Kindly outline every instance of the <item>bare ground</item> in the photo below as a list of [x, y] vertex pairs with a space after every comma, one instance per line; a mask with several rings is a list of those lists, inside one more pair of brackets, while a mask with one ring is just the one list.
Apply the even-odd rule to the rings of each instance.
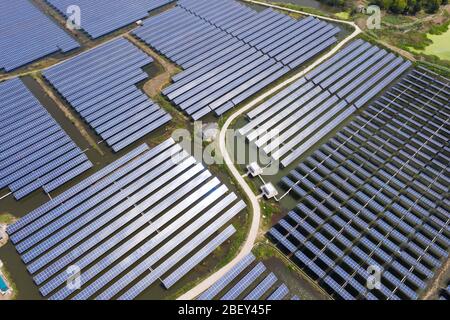
[[171, 82], [171, 77], [182, 70], [164, 58], [159, 55], [147, 46], [143, 44], [132, 36], [128, 34], [124, 36], [124, 37], [131, 42], [137, 46], [142, 50], [149, 55], [162, 66], [163, 70], [162, 73], [151, 79], [144, 84], [144, 89], [147, 94], [152, 98], [153, 98], [160, 94], [161, 90]]
[[446, 262], [441, 269], [437, 274], [432, 283], [424, 294], [423, 296], [423, 300], [430, 300], [437, 299], [437, 297], [441, 288], [444, 287], [444, 282], [449, 279], [448, 278], [450, 269], [450, 261], [448, 258]]

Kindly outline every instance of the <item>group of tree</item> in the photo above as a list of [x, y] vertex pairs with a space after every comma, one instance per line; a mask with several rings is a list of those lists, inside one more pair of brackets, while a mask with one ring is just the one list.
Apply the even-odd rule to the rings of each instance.
[[344, 6], [346, 1], [344, 0], [320, 0], [320, 2], [326, 4], [330, 6]]
[[399, 14], [411, 14], [413, 15], [422, 10], [428, 13], [433, 13], [437, 12], [440, 6], [448, 4], [448, 0], [371, 0], [372, 4], [378, 5], [380, 8], [391, 11], [392, 13]]
[[[428, 13], [433, 13], [437, 12], [440, 6], [448, 4], [448, 0], [370, 0], [371, 4], [377, 5], [382, 9], [388, 10], [396, 14], [411, 14], [413, 15], [422, 10]], [[318, 0], [321, 2], [328, 5], [333, 6], [344, 6], [347, 0]]]

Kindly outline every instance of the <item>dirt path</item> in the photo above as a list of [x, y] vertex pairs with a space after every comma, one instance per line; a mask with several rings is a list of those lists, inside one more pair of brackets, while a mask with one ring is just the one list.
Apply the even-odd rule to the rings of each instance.
[[404, 57], [414, 62], [417, 61], [417, 60], [412, 53], [409, 52], [391, 45], [390, 44], [380, 40], [375, 40], [382, 45], [386, 46], [386, 47]]
[[443, 267], [441, 269], [437, 276], [435, 278], [432, 284], [428, 289], [423, 296], [423, 300], [430, 300], [435, 298], [441, 288], [441, 283], [442, 285], [443, 280], [445, 280], [448, 275], [450, 268], [450, 260], [447, 260]]
[[100, 148], [96, 142], [85, 129], [82, 124], [80, 120], [72, 114], [71, 110], [61, 102], [61, 101], [47, 85], [44, 81], [40, 76], [34, 76], [33, 78], [37, 81], [44, 91], [56, 104], [59, 108], [65, 115], [76, 127], [84, 138], [88, 141], [89, 145], [97, 151], [103, 156], [104, 152]]
[[144, 90], [151, 98], [155, 98], [162, 90], [165, 86], [171, 82], [172, 76], [176, 74], [182, 70], [178, 67], [159, 55], [154, 51], [144, 44], [132, 36], [128, 34], [124, 36], [124, 37], [138, 47], [143, 51], [149, 55], [158, 63], [162, 66], [163, 72], [157, 76], [152, 78], [144, 84]]

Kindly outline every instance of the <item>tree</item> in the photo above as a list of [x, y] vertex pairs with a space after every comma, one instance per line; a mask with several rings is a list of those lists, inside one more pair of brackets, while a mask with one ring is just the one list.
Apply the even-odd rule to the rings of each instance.
[[426, 12], [429, 13], [434, 13], [438, 11], [439, 7], [441, 4], [441, 0], [426, 0], [425, 7]]
[[389, 9], [389, 8], [391, 5], [393, 0], [375, 0], [370, 3], [373, 4], [377, 5], [382, 9]]
[[422, 1], [420, 0], [408, 0], [407, 3], [407, 7], [406, 9], [408, 13], [414, 15], [418, 12], [422, 10]]
[[407, 1], [405, 0], [394, 0], [391, 5], [390, 8], [390, 10], [394, 13], [401, 13], [405, 12], [405, 10], [407, 6]]

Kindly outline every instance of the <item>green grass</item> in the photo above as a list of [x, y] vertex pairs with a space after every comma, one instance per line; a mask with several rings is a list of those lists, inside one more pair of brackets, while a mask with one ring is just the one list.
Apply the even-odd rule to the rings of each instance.
[[1, 214], [0, 217], [0, 224], [11, 224], [15, 219], [15, 217], [13, 215], [5, 213], [6, 214]]
[[407, 24], [414, 22], [414, 21], [415, 20], [410, 17], [402, 15], [394, 15], [388, 14], [382, 17], [382, 22], [386, 22], [386, 23], [398, 26], [398, 25]]
[[349, 12], [345, 11], [341, 12], [339, 12], [334, 14], [335, 17], [342, 20], [350, 20], [351, 16], [351, 14]]
[[321, 16], [330, 17], [330, 14], [329, 14], [318, 9], [313, 8], [309, 7], [304, 7], [299, 5], [288, 3], [284, 3], [268, 1], [262, 1], [265, 2], [270, 3], [278, 6], [293, 10], [301, 11], [312, 14]]
[[422, 54], [434, 56], [438, 57], [439, 59], [446, 60], [450, 61], [450, 32], [449, 23], [439, 26], [435, 26], [431, 28], [429, 33], [426, 36], [430, 43], [423, 48], [418, 49], [413, 47], [409, 47], [408, 49], [413, 52], [417, 54]]

